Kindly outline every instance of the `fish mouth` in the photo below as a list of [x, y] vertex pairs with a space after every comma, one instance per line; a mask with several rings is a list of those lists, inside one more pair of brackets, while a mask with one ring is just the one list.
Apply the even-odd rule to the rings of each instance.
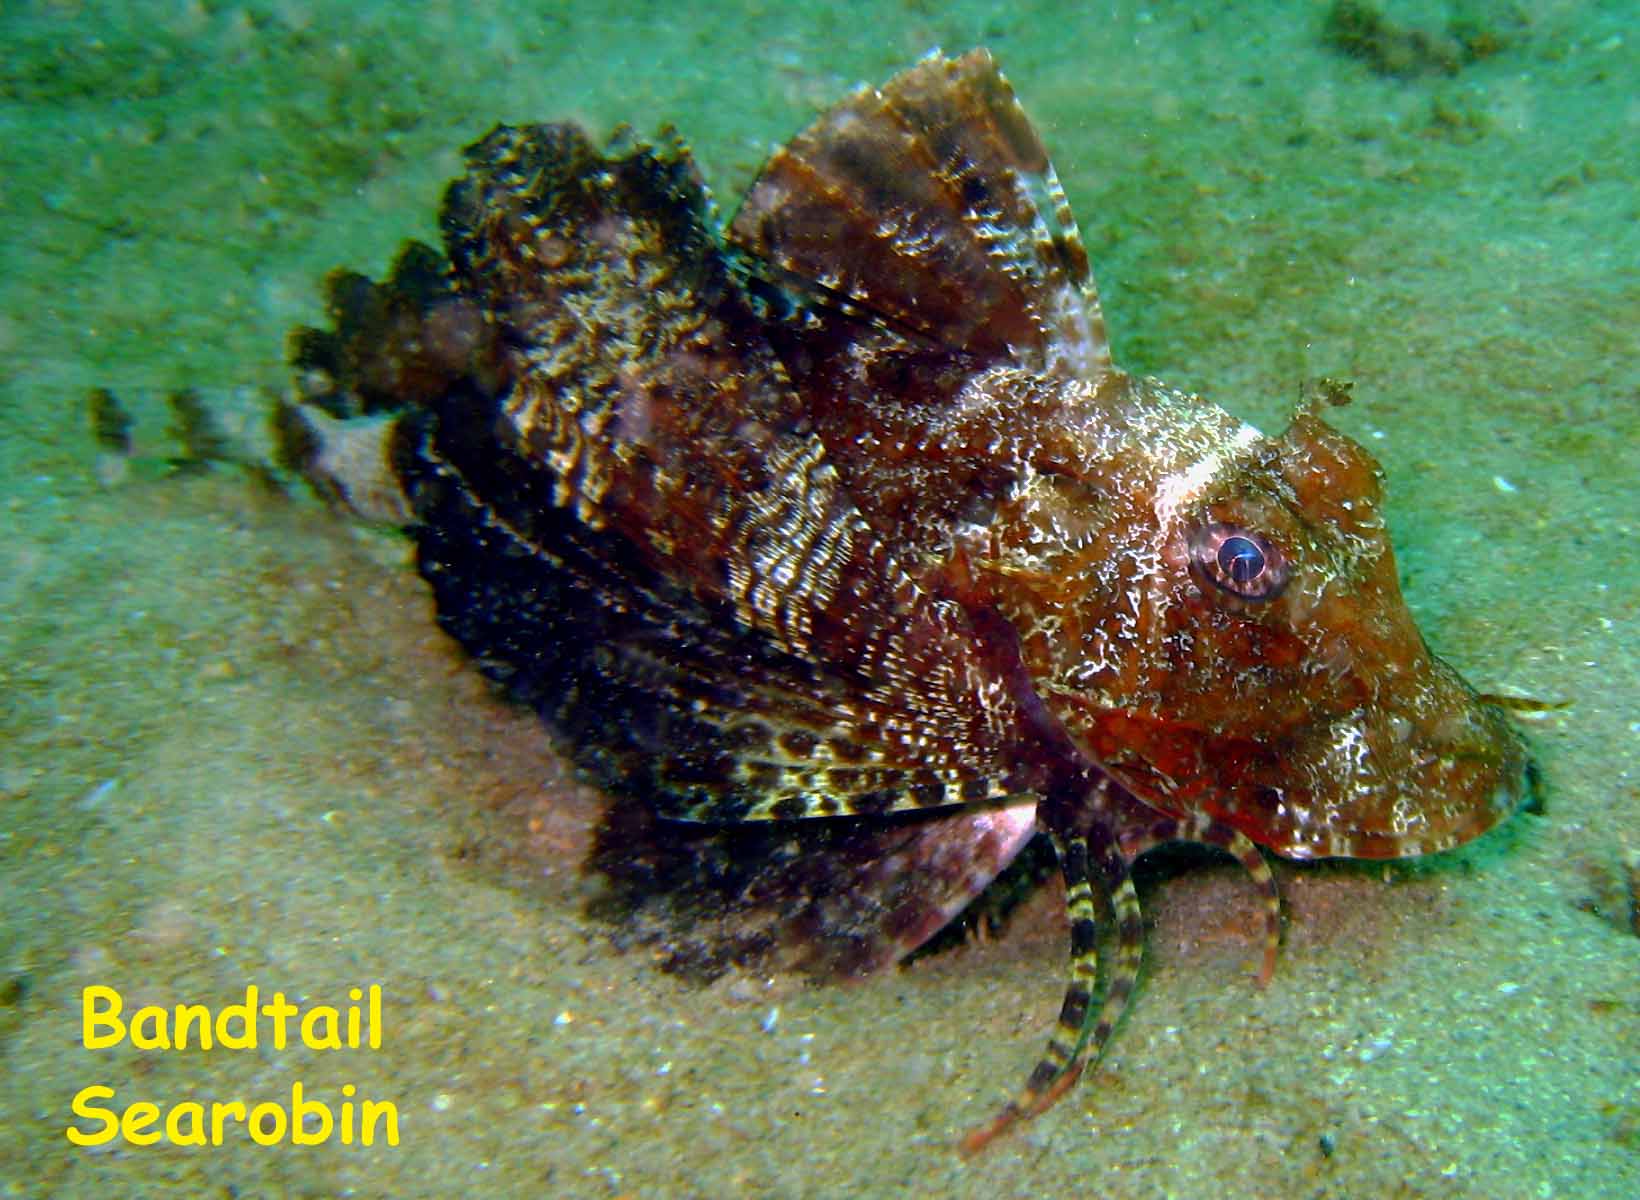
[[1484, 804], [1474, 807], [1472, 816], [1438, 832], [1426, 835], [1392, 833], [1377, 829], [1347, 829], [1334, 836], [1326, 849], [1310, 855], [1284, 850], [1280, 852], [1289, 857], [1345, 857], [1369, 860], [1388, 860], [1432, 854], [1450, 850], [1480, 837], [1530, 803], [1533, 795], [1532, 780], [1537, 773], [1529, 763], [1518, 772], [1498, 782]]
[[1446, 851], [1477, 838], [1535, 800], [1538, 771], [1502, 710], [1477, 700], [1468, 705], [1462, 721], [1467, 734], [1462, 741], [1422, 748], [1417, 754], [1423, 769], [1400, 769], [1392, 762], [1382, 768], [1383, 785], [1330, 807], [1332, 819], [1306, 830], [1295, 823], [1265, 843], [1278, 853], [1296, 859], [1343, 857], [1373, 860], [1398, 859]]
[[1535, 774], [1522, 739], [1503, 710], [1482, 700], [1447, 664], [1428, 658], [1421, 671], [1403, 674], [1396, 687], [1381, 687], [1370, 699], [1326, 712], [1309, 709], [1273, 733], [1260, 736], [1118, 710], [1090, 709], [1091, 718], [1076, 732], [1088, 735], [1089, 755], [1150, 807], [1175, 815], [1203, 815], [1235, 829], [1271, 852], [1297, 861], [1336, 857], [1383, 860], [1443, 852], [1481, 835], [1533, 800]]

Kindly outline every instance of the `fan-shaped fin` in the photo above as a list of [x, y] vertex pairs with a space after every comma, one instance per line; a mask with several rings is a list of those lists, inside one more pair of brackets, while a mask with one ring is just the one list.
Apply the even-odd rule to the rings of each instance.
[[[763, 630], [738, 624], [723, 605], [713, 605], [637, 559], [632, 546], [610, 531], [593, 530], [544, 499], [556, 483], [547, 471], [525, 486], [528, 467], [505, 455], [498, 461], [448, 434], [445, 422], [412, 420], [401, 435], [400, 472], [419, 525], [420, 567], [438, 595], [440, 621], [486, 670], [564, 730], [583, 765], [674, 819], [716, 822], [882, 813], [1000, 800], [1017, 792], [997, 754], [955, 761], [921, 752], [916, 739], [932, 736], [892, 703], [908, 696], [880, 696], [855, 678], [790, 652]], [[512, 492], [497, 489], [495, 472], [509, 474]]]
[[979, 49], [955, 60], [934, 53], [879, 88], [861, 88], [772, 155], [730, 227], [730, 238], [781, 270], [810, 283], [852, 311], [869, 312], [896, 328], [984, 361], [1009, 361], [1035, 369], [1095, 378], [1110, 367], [1105, 333], [1084, 247], [1061, 187], [1041, 142], [988, 52]]
[[[484, 575], [502, 570], [494, 557], [539, 558], [538, 580], [515, 579], [510, 590], [532, 597], [556, 587], [564, 605], [591, 606], [581, 621], [562, 619], [563, 632], [597, 648], [577, 647], [537, 690], [569, 696], [613, 717], [616, 697], [641, 726], [660, 812], [693, 820], [737, 820], [880, 812], [1000, 799], [1020, 789], [1006, 783], [1018, 707], [992, 646], [957, 602], [923, 586], [860, 514], [716, 239], [709, 200], [685, 149], [620, 142], [601, 154], [569, 126], [497, 127], [469, 151], [469, 174], [450, 188], [442, 220], [456, 277], [505, 347], [507, 391], [487, 401], [456, 395], [412, 454], [423, 481], [411, 492], [420, 519], [450, 532], [438, 551], [470, 578], [467, 589], [504, 600]], [[634, 743], [635, 735], [598, 732], [565, 706], [559, 723], [575, 725], [578, 741]], [[433, 514], [454, 495], [468, 508], [437, 522]], [[494, 545], [460, 546], [467, 528], [482, 529]], [[512, 632], [502, 661], [532, 654]], [[458, 588], [440, 613], [464, 608]]]

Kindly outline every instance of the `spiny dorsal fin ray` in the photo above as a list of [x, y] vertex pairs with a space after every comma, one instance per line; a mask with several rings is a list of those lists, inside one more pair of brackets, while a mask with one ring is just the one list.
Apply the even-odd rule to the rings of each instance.
[[775, 266], [895, 325], [977, 358], [1093, 378], [1110, 368], [1104, 328], [1081, 239], [1048, 156], [1009, 86], [987, 51], [977, 50], [955, 60], [934, 53], [878, 89], [864, 88], [840, 103], [771, 157], [730, 227], [730, 238]]

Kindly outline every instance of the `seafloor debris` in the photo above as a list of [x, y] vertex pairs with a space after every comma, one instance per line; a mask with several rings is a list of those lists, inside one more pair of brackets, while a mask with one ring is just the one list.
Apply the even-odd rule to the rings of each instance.
[[129, 477], [133, 440], [132, 433], [134, 422], [130, 414], [110, 389], [100, 386], [91, 390], [87, 397], [87, 413], [93, 439], [98, 449], [94, 473], [103, 487], [116, 487]]
[[[675, 956], [702, 971], [765, 957], [846, 973], [892, 963], [941, 930], [1043, 830], [1065, 876], [1071, 971], [1055, 1034], [1022, 1092], [963, 1145], [971, 1151], [1061, 1096], [1105, 1045], [1136, 983], [1143, 928], [1131, 867], [1156, 845], [1186, 840], [1229, 852], [1253, 875], [1262, 923], [1261, 980], [1273, 971], [1280, 924], [1275, 885], [1258, 845], [1291, 857], [1397, 858], [1456, 846], [1513, 812], [1527, 793], [1525, 751], [1502, 715], [1428, 651], [1400, 597], [1374, 460], [1322, 420], [1322, 405], [1348, 399], [1348, 385], [1327, 380], [1278, 437], [1265, 437], [1204, 400], [1114, 366], [1082, 241], [1045, 148], [986, 51], [955, 59], [933, 54], [879, 88], [860, 88], [773, 155], [725, 230], [688, 152], [672, 135], [652, 147], [623, 132], [601, 150], [573, 125], [498, 126], [474, 145], [442, 208], [445, 253], [410, 247], [385, 285], [334, 274], [328, 288], [333, 329], [294, 335], [300, 394], [279, 416], [286, 456], [331, 496], [376, 509], [385, 492], [401, 507], [443, 624], [486, 673], [543, 714], [584, 769], [617, 798], [595, 858], [646, 922], [690, 916], [705, 933]], [[1116, 954], [1097, 1002], [1100, 900], [1114, 912]]]
[[179, 472], [202, 470], [214, 463], [238, 461], [231, 444], [218, 427], [215, 416], [198, 391], [193, 389], [178, 389], [167, 394], [167, 403], [173, 417], [166, 432], [175, 440], [182, 452], [171, 459], [172, 467]]
[[1441, 33], [1399, 26], [1389, 20], [1378, 7], [1363, 0], [1334, 0], [1324, 19], [1321, 42], [1330, 48], [1364, 62], [1378, 74], [1405, 78], [1433, 74], [1454, 75], [1468, 65], [1501, 52], [1510, 44], [1511, 37], [1472, 17], [1462, 16], [1452, 19]]
[[133, 419], [112, 391], [103, 386], [91, 390], [87, 398], [87, 412], [94, 441], [101, 451], [128, 457], [132, 451], [132, 439]]

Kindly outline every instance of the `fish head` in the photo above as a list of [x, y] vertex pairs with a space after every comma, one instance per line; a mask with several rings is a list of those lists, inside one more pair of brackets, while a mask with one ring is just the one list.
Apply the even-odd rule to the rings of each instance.
[[1483, 702], [1458, 673], [1430, 652], [1405, 602], [1381, 509], [1382, 471], [1367, 451], [1306, 407], [1279, 437], [1266, 437], [1205, 405], [1191, 430], [1212, 432], [1216, 451], [1178, 455], [1142, 489], [1129, 480], [1123, 517], [1100, 530], [1138, 564], [1112, 586], [1109, 571], [1083, 575], [1084, 629], [1101, 629], [1095, 666], [1080, 679], [1062, 670], [1044, 697], [1091, 756], [1149, 804], [1177, 815], [1206, 814], [1286, 857], [1394, 858], [1445, 849], [1480, 834], [1518, 807], [1527, 794], [1527, 757], [1501, 710]]

